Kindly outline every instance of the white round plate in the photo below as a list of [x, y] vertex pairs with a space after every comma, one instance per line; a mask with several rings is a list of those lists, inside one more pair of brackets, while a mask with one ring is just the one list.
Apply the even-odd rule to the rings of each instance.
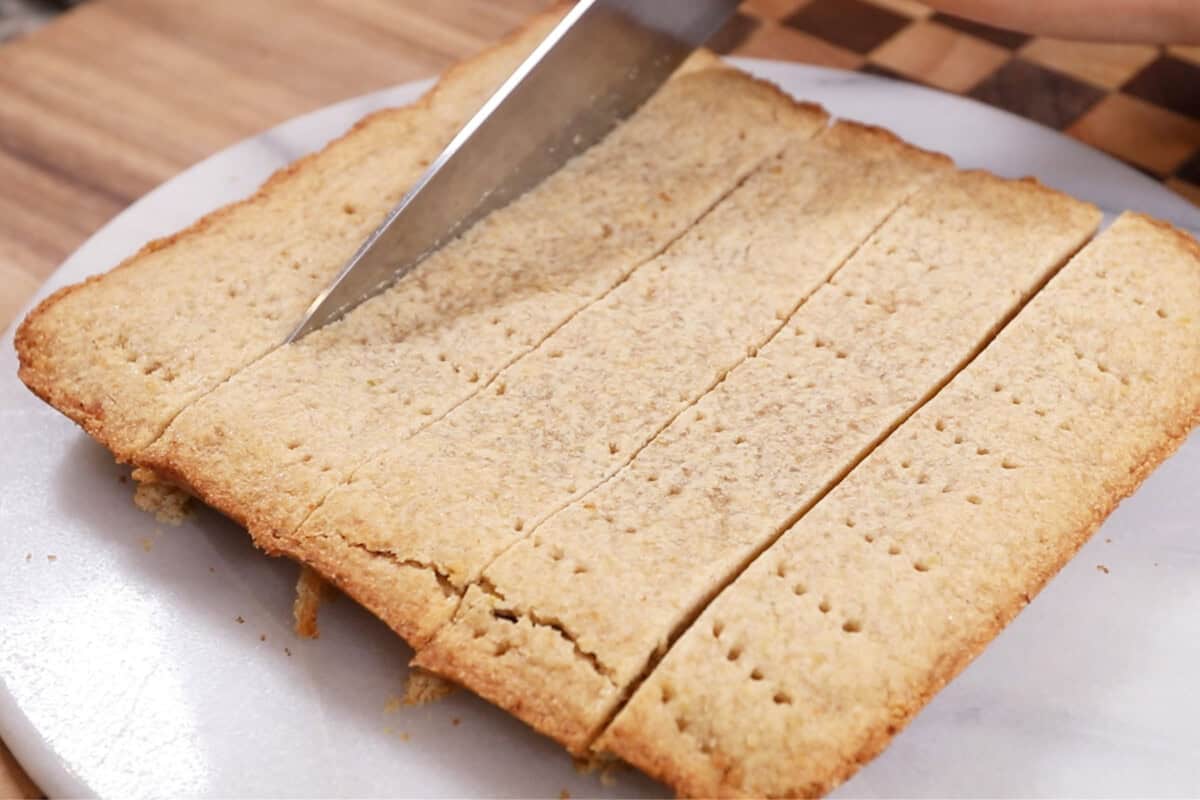
[[[664, 788], [626, 770], [608, 787], [594, 775], [579, 775], [562, 750], [466, 692], [422, 708], [396, 708], [410, 651], [381, 624], [346, 599], [323, 609], [320, 641], [299, 641], [290, 630], [294, 565], [261, 556], [234, 525], [207, 511], [179, 528], [166, 528], [133, 507], [126, 469], [18, 383], [10, 329], [0, 349], [0, 736], [50, 795], [157, 796], [558, 796], [654, 796]], [[1195, 437], [1122, 506], [1036, 602], [899, 736], [889, 750], [838, 791], [841, 796], [1162, 796], [1200, 793], [1200, 694], [1195, 687], [1200, 652], [1200, 437]], [[886, 125], [917, 144], [953, 155], [960, 164], [1012, 176], [1029, 174], [1114, 212], [1131, 207], [1200, 231], [1200, 212], [1138, 172], [1047, 129], [966, 99], [873, 77], [782, 63], [745, 60], [739, 64], [842, 116]], [[429, 83], [410, 84], [331, 106], [233, 146], [177, 176], [120, 214], [63, 264], [38, 296], [113, 265], [148, 239], [175, 231], [203, 213], [251, 192], [272, 170], [320, 146], [372, 109], [413, 101]]]

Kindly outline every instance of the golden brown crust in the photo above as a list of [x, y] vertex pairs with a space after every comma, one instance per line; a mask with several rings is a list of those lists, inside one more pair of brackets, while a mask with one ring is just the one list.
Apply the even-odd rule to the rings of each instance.
[[303, 540], [254, 538], [255, 544], [270, 555], [285, 556], [311, 567], [331, 584], [376, 615], [395, 632], [416, 648], [422, 645], [433, 635], [437, 625], [429, 625], [427, 621], [442, 622], [452, 614], [459, 601], [458, 589], [434, 567], [391, 557], [387, 554], [347, 545], [344, 541], [325, 538]]
[[917, 163], [922, 163], [929, 169], [954, 167], [954, 161], [946, 154], [919, 147], [905, 140], [890, 130], [882, 127], [852, 120], [842, 120], [838, 119], [831, 128], [830, 135], [836, 137], [844, 137], [855, 146], [869, 148], [875, 146], [886, 148], [897, 148], [903, 151], [908, 159]]
[[[458, 602], [458, 591], [433, 569], [391, 559], [386, 555], [355, 547], [344, 540], [324, 538], [298, 538], [290, 531], [279, 530], [266, 518], [246, 509], [238, 496], [221, 483], [205, 475], [178, 469], [171, 457], [155, 461], [154, 467], [161, 479], [183, 489], [245, 528], [256, 546], [268, 555], [288, 558], [299, 563], [375, 614], [396, 633], [416, 647], [430, 638], [438, 625], [452, 613]], [[346, 520], [341, 528], [351, 534], [355, 528], [355, 520]]]
[[187, 492], [248, 530], [261, 527], [247, 516], [243, 507], [222, 484], [200, 474], [194, 474], [176, 464], [174, 459], [169, 457], [150, 460], [139, 457], [135, 462], [140, 466], [153, 470], [163, 482], [169, 483]]
[[[413, 664], [461, 685], [517, 717], [539, 732], [557, 741], [575, 756], [587, 756], [596, 727], [587, 723], [593, 716], [590, 706], [602, 698], [617, 700], [620, 694], [618, 686], [598, 670], [595, 664], [580, 670], [571, 670], [571, 665], [588, 662], [587, 656], [576, 651], [555, 626], [538, 623], [529, 616], [515, 615], [499, 637], [488, 625], [491, 607], [478, 604], [482, 592], [478, 586], [471, 586], [453, 624], [440, 627], [436, 639], [418, 648]], [[559, 664], [536, 664], [522, 655], [539, 647], [544, 651], [553, 648], [563, 654]], [[530, 690], [535, 679], [552, 684], [556, 690], [552, 693]], [[487, 648], [489, 657], [479, 658], [480, 645]]]
[[[18, 377], [37, 396], [77, 423], [92, 437], [111, 451], [120, 463], [131, 463], [138, 453], [128, 448], [118, 433], [107, 428], [103, 406], [78, 399], [64, 388], [61, 378], [52, 367], [53, 357], [49, 336], [37, 330], [44, 317], [65, 298], [105, 279], [112, 272], [136, 267], [146, 256], [169, 247], [184, 246], [192, 239], [202, 235], [218, 221], [235, 213], [237, 209], [262, 203], [280, 185], [315, 159], [319, 153], [311, 153], [277, 170], [250, 196], [210, 212], [187, 227], [168, 236], [152, 240], [107, 272], [91, 276], [79, 283], [61, 288], [43, 300], [25, 317], [15, 333], [15, 345], [19, 361]], [[330, 146], [354, 136], [376, 118], [396, 112], [395, 108], [373, 112], [357, 122], [349, 131], [331, 142]], [[428, 105], [435, 87], [419, 99], [413, 106]]]
[[1193, 257], [1200, 260], [1200, 242], [1191, 234], [1167, 222], [1139, 212], [1129, 211], [1124, 213], [1123, 217], [1140, 221], [1162, 231], [1171, 237], [1177, 245], [1183, 248]]
[[[584, 715], [576, 713], [562, 713], [545, 705], [540, 697], [531, 697], [506, 677], [504, 666], [497, 663], [482, 665], [468, 653], [451, 647], [439, 647], [434, 650], [419, 649], [411, 664], [458, 683], [462, 680], [470, 680], [468, 688], [477, 695], [517, 717], [538, 732], [553, 739], [566, 748], [573, 756], [582, 757], [587, 756], [594, 731], [577, 723]], [[578, 696], [565, 695], [560, 699], [564, 705], [571, 706]], [[603, 688], [610, 693], [616, 690], [609, 685]]]

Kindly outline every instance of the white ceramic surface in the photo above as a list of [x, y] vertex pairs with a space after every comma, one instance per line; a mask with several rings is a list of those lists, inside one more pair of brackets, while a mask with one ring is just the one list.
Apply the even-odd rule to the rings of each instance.
[[[391, 710], [389, 699], [402, 691], [408, 649], [380, 623], [345, 599], [323, 609], [320, 641], [298, 641], [290, 631], [294, 566], [262, 557], [235, 526], [207, 511], [180, 528], [166, 528], [133, 508], [125, 470], [63, 418], [30, 396], [16, 381], [10, 329], [0, 346], [0, 733], [39, 784], [53, 795], [156, 796], [285, 796], [346, 795], [469, 796], [655, 795], [663, 789], [628, 771], [607, 788], [594, 776], [578, 776], [562, 750], [463, 692], [428, 708]], [[842, 796], [1195, 796], [1200, 793], [1200, 690], [1200, 437], [1194, 436], [1109, 521], [1035, 603], [878, 758], [838, 792]], [[884, 124], [917, 143], [1007, 175], [1031, 174], [1113, 211], [1133, 207], [1200, 231], [1200, 213], [1141, 174], [1047, 129], [961, 98], [873, 77], [780, 63], [744, 61], [742, 65], [843, 116]], [[248, 193], [274, 169], [329, 140], [371, 109], [412, 100], [426, 84], [411, 84], [332, 106], [234, 146], [179, 175], [126, 210], [69, 258], [38, 295], [108, 268], [147, 239], [173, 231], [212, 208]]]

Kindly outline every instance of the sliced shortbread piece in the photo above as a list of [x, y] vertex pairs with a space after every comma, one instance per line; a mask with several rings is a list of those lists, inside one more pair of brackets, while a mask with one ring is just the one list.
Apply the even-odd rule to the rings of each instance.
[[905, 146], [881, 131], [848, 124], [835, 126], [811, 142], [797, 144], [751, 177], [671, 248], [498, 377], [491, 388], [357, 472], [352, 483], [335, 491], [293, 538], [279, 543], [279, 548], [314, 565], [414, 644], [423, 643], [454, 611], [462, 588], [508, 545], [530, 534], [539, 522], [614, 473], [678, 414], [776, 331], [800, 302], [817, 288], [903, 199], [931, 177], [949, 169], [948, 160]]
[[1111, 511], [1183, 438], [1200, 415], [1200, 248], [1186, 236], [1143, 216], [1126, 215], [1071, 262], [976, 359], [719, 595], [652, 672], [598, 743], [690, 796], [807, 796], [826, 792], [872, 756], [1021, 609]]
[[474, 690], [580, 753], [585, 749], [652, 658], [755, 555], [988, 340], [1027, 296], [1088, 239], [1101, 218], [1098, 209], [1027, 182], [1005, 181], [983, 173], [955, 173], [929, 186], [910, 200], [793, 316], [784, 330], [657, 438], [620, 475], [554, 517], [498, 559], [469, 590], [457, 617], [419, 655], [416, 662]]
[[374, 113], [324, 149], [279, 171], [251, 198], [215, 211], [185, 230], [150, 244], [112, 271], [54, 293], [27, 317], [16, 336], [21, 378], [38, 395], [70, 417], [123, 461], [130, 461], [162, 432], [178, 411], [258, 357], [279, 345], [319, 290], [325, 286], [459, 128], [550, 29], [560, 12], [541, 15], [505, 42], [451, 69], [434, 89], [413, 106]]
[[292, 532], [336, 485], [383, 447], [394, 447], [481, 389], [506, 366], [675, 240], [758, 166], [794, 140], [813, 137], [826, 123], [824, 111], [793, 102], [773, 87], [731, 70], [707, 70], [676, 78], [614, 132], [507, 207], [494, 213], [426, 260], [388, 292], [363, 304], [344, 320], [266, 356], [181, 414], [140, 459], [245, 525], [263, 543]]

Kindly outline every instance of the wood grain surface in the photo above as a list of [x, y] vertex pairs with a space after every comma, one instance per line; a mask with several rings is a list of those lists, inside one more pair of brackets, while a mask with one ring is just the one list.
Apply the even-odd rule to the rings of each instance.
[[485, 46], [548, 2], [544, 0], [457, 0], [434, 3], [406, 0], [92, 0], [29, 35], [0, 47], [0, 325], [6, 325], [35, 288], [91, 233], [148, 190], [207, 155], [267, 127], [338, 100], [435, 73]]
[[[549, 0], [91, 0], [32, 33], [0, 47], [0, 329], [7, 325], [41, 282], [88, 236], [149, 189], [221, 148], [292, 117], [342, 99], [435, 73], [486, 46]], [[1122, 158], [1200, 204], [1200, 49], [1082, 45], [1026, 36], [935, 13], [915, 0], [746, 0], [739, 15], [712, 42], [719, 51], [861, 70], [961, 93], [1043, 122]], [[36, 790], [0, 743], [0, 799], [35, 795]]]

